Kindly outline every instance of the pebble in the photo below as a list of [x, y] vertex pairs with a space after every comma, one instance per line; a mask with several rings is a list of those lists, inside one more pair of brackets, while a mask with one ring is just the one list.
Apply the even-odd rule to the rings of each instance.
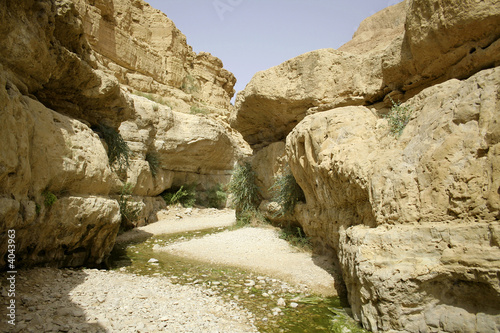
[[[94, 333], [109, 332], [221, 332], [259, 332], [253, 324], [255, 316], [234, 301], [226, 301], [215, 295], [208, 295], [206, 291], [200, 284], [192, 285], [183, 285], [171, 284], [165, 277], [143, 276], [115, 271], [91, 270], [61, 270], [50, 268], [37, 268], [30, 270], [18, 271], [18, 276], [23, 276], [16, 285], [16, 295], [23, 304], [16, 309], [16, 325], [11, 332], [90, 332]], [[0, 306], [7, 306], [8, 298], [1, 298]], [[59, 295], [49, 300], [45, 295]]]

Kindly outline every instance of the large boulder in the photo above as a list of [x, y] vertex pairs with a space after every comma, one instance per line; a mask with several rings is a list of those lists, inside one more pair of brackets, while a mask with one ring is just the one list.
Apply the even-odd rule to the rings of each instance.
[[7, 231], [13, 229], [16, 233], [16, 260], [18, 264], [28, 265], [46, 263], [57, 265], [94, 265], [102, 263], [111, 251], [120, 223], [120, 216], [117, 202], [106, 197], [114, 187], [119, 186], [119, 181], [110, 168], [106, 152], [98, 136], [85, 124], [49, 109], [37, 101], [20, 94], [16, 87], [0, 76], [0, 113], [2, 121], [0, 125], [0, 214], [0, 267], [5, 265], [5, 254], [7, 250]]
[[494, 67], [500, 65], [499, 55], [500, 51], [500, 7], [496, 0], [477, 1], [473, 0], [457, 1], [421, 0], [406, 0], [406, 17], [404, 34], [386, 49], [383, 64], [384, 82], [392, 90], [396, 90], [413, 95], [425, 87], [453, 78], [463, 79], [483, 69]]
[[[134, 194], [141, 196], [156, 196], [172, 186], [180, 186], [190, 184], [200, 185], [202, 189], [207, 189], [219, 184], [228, 183], [235, 161], [242, 157], [250, 154], [249, 148], [238, 133], [231, 129], [227, 124], [203, 115], [193, 115], [173, 111], [168, 107], [153, 102], [143, 97], [130, 95], [134, 102], [136, 113], [136, 118], [122, 123], [119, 130], [131, 149], [131, 166], [127, 173], [127, 181], [134, 186]], [[150, 165], [147, 159], [153, 156], [157, 159], [157, 169], [155, 175], [152, 174]]]
[[380, 66], [381, 58], [377, 55], [359, 55], [346, 53], [332, 49], [323, 49], [304, 54], [287, 61], [280, 65], [256, 74], [244, 90], [238, 93], [235, 106], [235, 110], [230, 119], [231, 125], [240, 132], [248, 143], [257, 149], [277, 141], [282, 141], [286, 136], [306, 115], [307, 111], [314, 112], [339, 106], [352, 105], [361, 105], [379, 100], [383, 97], [382, 84], [382, 74]]
[[0, 30], [0, 63], [8, 81], [26, 95], [33, 95], [45, 105], [61, 113], [96, 124], [101, 121], [106, 121], [115, 125], [129, 117], [132, 112], [130, 103], [123, 93], [116, 79], [99, 70], [89, 45], [83, 37], [83, 27], [73, 4], [70, 0], [45, 2], [32, 0], [21, 1], [7, 0], [0, 3], [0, 19], [2, 23]]
[[498, 94], [500, 87], [500, 68], [482, 71], [465, 81], [451, 80], [424, 90], [403, 105], [413, 110], [412, 118], [399, 138], [390, 135], [387, 120], [378, 117], [377, 110], [356, 106], [338, 108], [306, 117], [287, 138], [287, 152], [292, 170], [305, 194], [307, 203], [297, 208], [298, 218], [307, 233], [325, 250], [333, 250], [339, 261], [355, 316], [366, 328], [376, 331], [414, 332], [439, 329], [451, 333], [459, 326], [477, 332], [488, 332], [500, 322], [499, 307], [500, 250], [498, 241], [500, 226], [500, 124], [500, 100]]

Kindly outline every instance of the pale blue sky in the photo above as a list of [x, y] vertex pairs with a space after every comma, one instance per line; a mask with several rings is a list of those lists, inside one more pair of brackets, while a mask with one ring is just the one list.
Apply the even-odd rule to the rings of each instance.
[[165, 13], [187, 37], [188, 44], [192, 46], [195, 52], [205, 51], [221, 59], [225, 68], [233, 73], [237, 78], [236, 91], [242, 90], [256, 72], [267, 69], [306, 52], [323, 48], [337, 48], [349, 40], [363, 19], [388, 6], [401, 2], [397, 0], [146, 0], [149, 4]]

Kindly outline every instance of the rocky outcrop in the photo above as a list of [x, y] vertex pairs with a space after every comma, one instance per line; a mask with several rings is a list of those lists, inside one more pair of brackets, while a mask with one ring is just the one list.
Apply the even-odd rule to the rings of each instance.
[[307, 233], [316, 239], [325, 248], [334, 249], [338, 255], [354, 313], [366, 328], [373, 330], [419, 331], [424, 327], [430, 330], [454, 331], [453, 327], [469, 327], [476, 332], [488, 332], [498, 321], [500, 258], [498, 231], [500, 227], [500, 176], [497, 166], [499, 158], [498, 124], [500, 100], [497, 95], [500, 84], [500, 68], [483, 71], [465, 81], [452, 80], [425, 90], [405, 103], [413, 109], [414, 116], [398, 140], [388, 134], [387, 120], [377, 118], [376, 113], [365, 107], [344, 107], [306, 117], [286, 139], [291, 168], [306, 196], [307, 204], [298, 208], [302, 225]]
[[196, 54], [186, 42], [186, 38], [166, 15], [142, 1], [128, 0], [106, 2], [102, 1], [75, 0], [76, 7], [81, 16], [85, 36], [92, 48], [97, 53], [96, 57], [103, 70], [113, 76], [131, 91], [136, 91], [155, 94], [178, 111], [189, 112], [192, 106], [203, 107], [206, 111], [226, 116], [231, 108], [230, 100], [234, 94], [235, 76], [223, 68], [221, 60], [205, 52]]
[[447, 3], [437, 0], [418, 1], [414, 0], [406, 0], [406, 17], [404, 34], [399, 38], [386, 50], [382, 65], [385, 84], [392, 90], [396, 90], [413, 95], [425, 87], [453, 78], [463, 79], [483, 69], [494, 67], [500, 65], [498, 56], [500, 49], [500, 9], [496, 0], [480, 1], [467, 0], [456, 3]]
[[[20, 93], [16, 86], [0, 76], [0, 112], [2, 120], [0, 124], [0, 198], [0, 237], [2, 246], [0, 250], [3, 255], [7, 250], [7, 230], [16, 229], [16, 264], [28, 265], [46, 262], [50, 262], [56, 265], [81, 265], [89, 263], [100, 264], [111, 250], [120, 224], [120, 215], [117, 202], [107, 197], [113, 187], [118, 187], [119, 182], [110, 169], [106, 152], [97, 135], [85, 124], [49, 109], [37, 101]], [[1, 255], [0, 267], [5, 265], [5, 257]], [[48, 196], [54, 196], [55, 202], [46, 201]]]
[[472, 0], [454, 4], [444, 4], [439, 1], [407, 1], [390, 7], [363, 21], [352, 40], [337, 50], [325, 49], [310, 52], [287, 61], [282, 64], [256, 74], [244, 90], [237, 95], [235, 110], [231, 116], [231, 123], [254, 148], [258, 149], [273, 142], [280, 141], [308, 114], [348, 105], [371, 105], [381, 101], [389, 94], [396, 100], [405, 100], [427, 87], [453, 78], [464, 79], [480, 70], [498, 66], [499, 11], [493, 0], [485, 1], [478, 5]]
[[17, 87], [24, 95], [34, 96], [45, 105], [58, 112], [93, 123], [100, 121], [106, 121], [115, 125], [129, 117], [132, 111], [131, 105], [116, 80], [99, 69], [89, 45], [83, 36], [83, 28], [73, 4], [69, 1], [45, 2], [31, 0], [21, 1], [9, 1], [2, 2], [0, 37], [1, 50], [0, 55], [4, 74], [7, 80]]
[[[293, 216], [312, 239], [317, 251], [331, 253], [341, 271], [355, 318], [371, 331], [412, 332], [494, 332], [499, 330], [500, 316], [500, 260], [499, 230], [500, 226], [499, 124], [500, 54], [497, 50], [499, 18], [495, 1], [453, 3], [431, 0], [419, 1], [408, 0], [383, 11], [364, 21], [352, 40], [338, 50], [317, 50], [290, 60], [278, 66], [256, 74], [246, 89], [237, 96], [237, 108], [230, 119], [256, 151], [254, 167], [262, 173], [259, 179], [271, 179], [278, 164], [267, 157], [286, 136], [286, 159], [277, 153], [281, 163], [288, 162], [295, 178], [305, 193], [306, 202], [297, 205]], [[386, 118], [391, 106], [389, 97], [406, 102], [401, 106], [412, 110], [411, 118], [401, 136], [391, 135]], [[272, 204], [264, 200], [260, 209], [268, 210]]]
[[[184, 36], [165, 15], [141, 1], [118, 0], [106, 1], [65, 0], [43, 2], [31, 0], [9, 1], [0, 3], [0, 116], [0, 267], [5, 268], [8, 230], [16, 231], [16, 265], [94, 266], [103, 264], [112, 248], [124, 214], [124, 194], [131, 205], [140, 210], [137, 223], [146, 223], [156, 220], [155, 212], [165, 207], [165, 202], [157, 196], [173, 185], [197, 184], [200, 191], [228, 181], [234, 161], [242, 155], [248, 154], [248, 147], [239, 134], [230, 128], [223, 120], [229, 109], [235, 78], [223, 68], [221, 61], [207, 53], [194, 54]], [[128, 167], [120, 168], [109, 161], [108, 154], [116, 148], [104, 138], [103, 127], [123, 138], [130, 150]], [[195, 106], [205, 106], [203, 112], [188, 114]], [[138, 92], [157, 94], [145, 97], [137, 96]]]
[[[127, 172], [127, 181], [134, 186], [134, 195], [141, 196], [156, 196], [172, 186], [179, 186], [189, 184], [199, 184], [199, 190], [207, 189], [217, 184], [226, 184], [229, 180], [231, 171], [236, 160], [249, 153], [245, 148], [245, 144], [239, 135], [226, 124], [206, 116], [186, 114], [173, 111], [168, 107], [154, 103], [146, 98], [132, 95], [136, 112], [136, 118], [122, 123], [119, 129], [123, 137], [127, 141], [132, 152], [130, 168]], [[158, 171], [153, 176], [147, 158], [148, 154], [154, 155], [158, 160]]]

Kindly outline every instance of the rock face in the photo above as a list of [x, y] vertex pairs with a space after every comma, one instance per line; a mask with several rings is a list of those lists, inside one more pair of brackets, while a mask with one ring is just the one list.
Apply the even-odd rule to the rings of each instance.
[[[0, 116], [0, 267], [6, 268], [7, 230], [16, 230], [16, 265], [49, 264], [59, 266], [101, 265], [105, 261], [113, 246], [123, 215], [120, 194], [130, 182], [131, 200], [141, 211], [137, 224], [156, 220], [155, 212], [166, 205], [158, 195], [173, 185], [197, 184], [200, 191], [216, 184], [227, 182], [235, 160], [249, 151], [246, 142], [223, 120], [228, 111], [235, 81], [232, 74], [223, 69], [221, 61], [207, 53], [194, 54], [184, 36], [166, 16], [143, 2], [126, 0], [100, 1], [67, 0], [43, 2], [33, 0], [9, 1], [0, 3]], [[117, 166], [109, 163], [108, 154], [114, 148], [105, 140], [101, 129], [103, 125], [123, 138], [130, 148], [129, 167], [120, 171]], [[186, 114], [191, 108], [206, 104], [203, 114]], [[150, 99], [139, 97], [137, 90]]]
[[[500, 100], [497, 95], [500, 85], [500, 68], [483, 71], [465, 81], [452, 80], [425, 90], [405, 103], [413, 108], [414, 116], [398, 140], [388, 134], [387, 122], [365, 107], [344, 107], [306, 117], [286, 139], [291, 168], [306, 196], [307, 205], [300, 207], [301, 222], [305, 230], [323, 246], [337, 252], [353, 311], [365, 327], [374, 331], [381, 330], [417, 331], [427, 327], [452, 332], [454, 327], [471, 327], [470, 331], [485, 332], [500, 319], [498, 306], [500, 298], [499, 280], [500, 266], [500, 250], [498, 242], [500, 223], [500, 193], [498, 124]], [[416, 315], [415, 307], [421, 308]]]
[[221, 60], [205, 52], [196, 54], [186, 42], [186, 38], [166, 15], [142, 1], [126, 0], [107, 2], [101, 1], [75, 0], [76, 6], [83, 22], [83, 30], [103, 69], [132, 91], [157, 94], [163, 98], [177, 110], [189, 112], [191, 106], [197, 105], [217, 114], [227, 115], [231, 107], [230, 100], [234, 94], [235, 76], [223, 68]]
[[[256, 150], [254, 167], [262, 180], [270, 179], [276, 171], [276, 156], [283, 163], [289, 163], [293, 174], [306, 195], [306, 202], [296, 205], [294, 217], [312, 239], [317, 251], [331, 253], [337, 262], [344, 281], [355, 318], [371, 331], [413, 332], [495, 332], [500, 330], [500, 245], [499, 241], [500, 219], [499, 128], [500, 110], [500, 57], [497, 48], [500, 23], [496, 1], [473, 2], [408, 1], [386, 9], [364, 21], [351, 41], [337, 50], [317, 50], [290, 60], [278, 66], [256, 74], [244, 91], [238, 94], [236, 109], [231, 118], [232, 123]], [[405, 101], [402, 106], [412, 110], [411, 119], [400, 136], [396, 137], [390, 133], [388, 122], [384, 117], [390, 110], [390, 98]], [[274, 150], [286, 136], [285, 158]], [[267, 209], [271, 204], [265, 200], [260, 207]]]

